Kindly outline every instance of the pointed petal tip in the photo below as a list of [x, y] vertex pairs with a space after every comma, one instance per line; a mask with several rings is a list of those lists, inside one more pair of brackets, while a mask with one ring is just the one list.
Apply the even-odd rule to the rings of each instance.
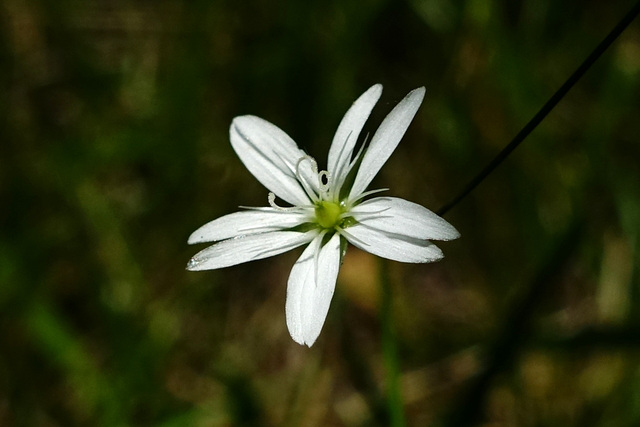
[[236, 133], [240, 134], [240, 128], [250, 125], [252, 120], [258, 117], [249, 115], [243, 115], [241, 116], [237, 116], [232, 119], [229, 130], [230, 134]]
[[307, 340], [303, 337], [295, 336], [295, 338], [292, 334], [291, 337], [298, 345], [305, 346], [310, 349], [315, 342], [315, 339], [311, 340]]
[[290, 335], [293, 341], [300, 345], [304, 345], [304, 341], [301, 337], [297, 336], [297, 333], [294, 337], [294, 334], [289, 330]]
[[316, 340], [314, 340], [310, 342], [304, 340], [303, 338], [299, 337], [294, 337], [292, 334], [291, 336], [292, 340], [297, 344], [302, 346], [306, 346], [307, 348], [311, 348], [315, 341]]
[[241, 123], [243, 117], [247, 117], [245, 116], [237, 116], [233, 118], [230, 125], [230, 132], [234, 130], [239, 123]]
[[305, 333], [299, 326], [298, 328], [292, 327], [294, 325], [287, 323], [288, 330], [291, 337], [293, 341], [302, 346], [306, 346], [309, 348], [316, 342], [317, 336], [315, 338], [309, 339], [311, 337], [304, 337]]
[[[445, 256], [441, 249], [433, 244], [432, 242], [428, 241], [431, 245], [430, 253], [424, 255], [422, 259], [415, 261], [410, 261], [408, 262], [419, 264], [424, 264], [436, 262], [441, 261]], [[406, 260], [402, 262], [407, 262]]]
[[[302, 346], [306, 346], [310, 348], [315, 342], [319, 335], [320, 330], [315, 330], [309, 327], [310, 325], [295, 324], [292, 317], [287, 317], [287, 327], [290, 335], [293, 341]], [[307, 330], [304, 330], [306, 326]]]
[[[297, 339], [292, 337], [297, 343], [308, 348], [311, 348], [316, 341], [319, 335], [319, 330], [318, 333], [313, 332], [312, 334], [316, 336], [308, 336], [297, 337]], [[304, 330], [300, 332], [304, 335], [305, 334]], [[309, 335], [309, 331], [307, 331], [306, 334]]]
[[[243, 136], [246, 130], [250, 130], [257, 126], [258, 127], [262, 126], [265, 122], [268, 126], [272, 124], [263, 119], [257, 116], [253, 115], [240, 115], [242, 116], [237, 116], [232, 119], [229, 130], [231, 136], [235, 133], [239, 136]], [[232, 144], [233, 147], [233, 141]]]
[[378, 97], [379, 97], [383, 90], [383, 85], [379, 83], [377, 83], [370, 87], [366, 92], [377, 93]]
[[445, 255], [444, 254], [440, 249], [441, 248], [437, 248], [439, 252], [440, 253], [435, 254], [432, 256], [424, 260], [423, 263], [427, 263], [436, 262], [441, 260], [444, 259]]
[[198, 267], [200, 263], [195, 257], [193, 258], [191, 258], [185, 268], [188, 271], [199, 271], [200, 269]]
[[[372, 108], [376, 105], [381, 96], [383, 88], [382, 84], [375, 84], [368, 89], [354, 101], [353, 105], [368, 106], [364, 108], [366, 114], [360, 114], [357, 121], [360, 125], [356, 127], [362, 128], [362, 126], [368, 117], [370, 113]], [[350, 113], [348, 111], [346, 117]]]
[[424, 86], [422, 86], [420, 87], [415, 89], [410, 92], [407, 96], [407, 98], [412, 97], [419, 97], [420, 99], [419, 103], [420, 102], [422, 102], [426, 92], [426, 90]]
[[196, 234], [198, 232], [196, 231], [189, 236], [187, 240], [187, 244], [192, 245], [192, 244], [196, 244], [200, 242], [200, 236]]
[[233, 125], [235, 122], [236, 124], [244, 122], [257, 118], [258, 117], [250, 114], [246, 114], [248, 115], [243, 115], [237, 116], [233, 118], [231, 123], [233, 127]]
[[209, 225], [208, 223], [200, 227], [190, 234], [187, 240], [187, 244], [192, 245], [196, 244], [212, 242], [221, 239], [215, 238], [210, 238], [212, 233], [207, 233], [205, 227]]
[[461, 237], [460, 233], [454, 226], [447, 222], [443, 220], [447, 227], [446, 228], [445, 235], [442, 236], [436, 239], [432, 238], [429, 238], [430, 240], [449, 241], [455, 240]]

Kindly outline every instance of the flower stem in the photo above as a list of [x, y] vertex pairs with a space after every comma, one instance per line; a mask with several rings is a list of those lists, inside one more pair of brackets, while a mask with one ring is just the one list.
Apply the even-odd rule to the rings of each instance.
[[469, 194], [496, 168], [509, 156], [555, 107], [566, 94], [580, 79], [593, 64], [608, 48], [640, 13], [640, 0], [635, 5], [618, 23], [593, 51], [588, 56], [579, 66], [574, 72], [538, 111], [535, 115], [507, 145], [496, 156], [490, 163], [473, 178], [461, 192], [448, 203], [438, 210], [437, 214], [442, 216]]
[[388, 262], [381, 260], [379, 269], [381, 280], [380, 279], [381, 288], [380, 319], [382, 328], [382, 345], [384, 366], [386, 371], [386, 397], [389, 419], [389, 425], [393, 427], [405, 427], [406, 423], [404, 415], [403, 402], [401, 391], [400, 372], [397, 344], [397, 337], [393, 320], [391, 282], [388, 269]]

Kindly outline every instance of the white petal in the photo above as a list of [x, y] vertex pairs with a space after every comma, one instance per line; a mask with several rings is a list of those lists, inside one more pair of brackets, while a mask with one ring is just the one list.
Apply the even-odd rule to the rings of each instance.
[[349, 198], [352, 199], [356, 197], [364, 191], [393, 152], [397, 146], [416, 113], [423, 100], [425, 91], [424, 86], [412, 91], [401, 101], [396, 106], [385, 118], [374, 135], [369, 146], [366, 151], [352, 187]]
[[233, 119], [230, 129], [230, 141], [235, 151], [247, 168], [263, 185], [282, 199], [294, 205], [310, 205], [309, 199], [296, 177], [296, 166], [300, 159], [306, 155], [287, 134], [276, 126], [260, 118], [253, 116], [240, 116]]
[[348, 172], [348, 166], [351, 160], [354, 148], [361, 131], [373, 108], [379, 99], [382, 92], [382, 85], [376, 84], [370, 88], [354, 102], [343, 118], [335, 134], [329, 151], [328, 160], [328, 171], [333, 181], [333, 185], [340, 189]]
[[335, 287], [340, 264], [340, 236], [336, 233], [324, 246], [320, 247], [323, 235], [318, 236], [304, 251], [293, 267], [289, 278], [285, 310], [288, 329], [295, 342], [311, 347], [316, 340], [324, 324]]
[[305, 233], [292, 231], [275, 231], [224, 240], [205, 249], [196, 254], [189, 262], [187, 269], [193, 271], [214, 269], [226, 267], [279, 254], [295, 248], [311, 241], [318, 233], [316, 229]]
[[344, 234], [348, 241], [355, 246], [361, 249], [384, 258], [402, 262], [415, 263], [423, 263], [436, 261], [444, 257], [441, 250], [432, 243], [426, 240], [416, 239], [371, 228], [363, 224], [356, 224], [345, 229]]
[[230, 238], [291, 228], [308, 221], [308, 215], [300, 211], [290, 211], [273, 209], [265, 210], [250, 210], [237, 212], [223, 216], [207, 223], [199, 228], [190, 235], [187, 243], [191, 244], [224, 240]]
[[372, 228], [417, 239], [444, 240], [450, 240], [461, 237], [457, 230], [445, 220], [423, 206], [408, 201], [400, 198], [388, 197], [378, 197], [366, 201], [351, 209], [354, 219], [363, 224]]

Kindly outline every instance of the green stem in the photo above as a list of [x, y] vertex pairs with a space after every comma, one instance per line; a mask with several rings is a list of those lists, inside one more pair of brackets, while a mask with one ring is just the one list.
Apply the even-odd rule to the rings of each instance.
[[386, 372], [387, 382], [386, 397], [388, 410], [390, 421], [390, 426], [395, 427], [406, 427], [401, 390], [400, 373], [397, 345], [397, 338], [393, 320], [391, 282], [388, 269], [388, 263], [382, 260], [380, 265], [381, 287], [380, 319], [382, 328], [382, 345], [384, 365]]

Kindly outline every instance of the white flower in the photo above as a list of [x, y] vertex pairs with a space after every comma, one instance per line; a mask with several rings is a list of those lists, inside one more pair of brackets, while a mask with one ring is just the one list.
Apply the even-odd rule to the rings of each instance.
[[[340, 123], [329, 151], [327, 171], [318, 172], [316, 161], [302, 151], [289, 136], [273, 124], [254, 116], [235, 117], [230, 128], [230, 138], [232, 146], [249, 171], [269, 190], [269, 207], [253, 208], [223, 216], [204, 225], [189, 236], [188, 243], [217, 242], [195, 255], [187, 266], [187, 270], [202, 270], [222, 268], [279, 254], [302, 245], [308, 245], [293, 267], [288, 282], [286, 302], [286, 323], [294, 341], [311, 346], [318, 336], [325, 321], [347, 242], [363, 250], [391, 260], [414, 263], [432, 262], [443, 258], [443, 253], [430, 240], [448, 240], [458, 238], [459, 234], [453, 226], [426, 208], [400, 198], [380, 197], [363, 200], [366, 196], [385, 190], [364, 191], [397, 146], [423, 100], [425, 88], [414, 89], [386, 117], [372, 138], [366, 150], [361, 149], [354, 155], [356, 142], [364, 124], [381, 95], [382, 86], [378, 84], [366, 91], [350, 108]], [[284, 208], [276, 205], [275, 196], [293, 206]]]

